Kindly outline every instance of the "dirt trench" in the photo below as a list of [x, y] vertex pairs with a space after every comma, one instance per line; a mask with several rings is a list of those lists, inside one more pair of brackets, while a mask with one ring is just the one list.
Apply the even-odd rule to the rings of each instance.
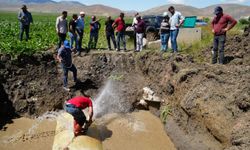
[[[128, 108], [121, 109], [115, 105], [110, 109], [102, 113], [118, 112], [123, 113], [130, 112], [138, 108], [135, 104], [141, 99], [143, 87], [150, 87], [163, 101], [162, 108], [167, 105], [171, 108], [171, 115], [168, 116], [165, 128], [167, 133], [174, 143], [177, 149], [184, 150], [208, 149], [244, 150], [250, 147], [250, 121], [249, 117], [250, 103], [250, 71], [249, 56], [250, 44], [248, 44], [250, 37], [249, 33], [245, 32], [244, 35], [229, 37], [226, 47], [226, 55], [227, 61], [226, 65], [212, 65], [208, 63], [197, 64], [191, 56], [178, 54], [170, 54], [163, 58], [160, 53], [150, 52], [146, 52], [135, 54], [130, 52], [122, 53], [110, 52], [106, 51], [102, 52], [92, 52], [81, 57], [74, 57], [74, 62], [78, 70], [78, 77], [81, 82], [76, 84], [72, 82], [71, 74], [69, 77], [71, 92], [68, 93], [62, 90], [61, 71], [60, 66], [55, 60], [54, 55], [48, 52], [31, 56], [19, 56], [17, 60], [10, 61], [6, 55], [1, 56], [0, 67], [0, 81], [1, 100], [0, 102], [1, 128], [14, 117], [23, 116], [36, 117], [46, 112], [62, 109], [64, 101], [72, 97], [79, 91], [95, 97], [105, 83], [109, 80], [113, 80], [116, 86], [117, 93], [121, 93], [119, 96], [119, 102]], [[204, 50], [202, 56], [208, 58], [206, 62], [209, 62], [211, 48]], [[149, 106], [148, 109], [156, 115], [160, 115], [160, 110]]]

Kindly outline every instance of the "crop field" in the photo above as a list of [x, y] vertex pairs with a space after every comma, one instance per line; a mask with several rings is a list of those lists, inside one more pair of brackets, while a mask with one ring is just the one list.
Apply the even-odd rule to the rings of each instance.
[[[0, 12], [0, 53], [7, 53], [12, 55], [25, 54], [31, 54], [42, 51], [50, 49], [55, 49], [58, 39], [56, 32], [55, 27], [56, 18], [61, 14], [32, 13], [33, 19], [33, 23], [30, 28], [30, 40], [26, 42], [25, 40], [19, 42], [19, 23], [17, 17], [18, 12], [14, 13], [15, 12]], [[97, 48], [100, 49], [107, 48], [107, 44], [104, 30], [105, 26], [104, 23], [106, 19], [105, 17], [97, 17], [97, 19], [101, 19], [100, 22], [102, 26], [99, 34], [99, 38]], [[90, 20], [90, 16], [85, 16], [85, 31], [83, 41], [83, 47], [87, 47], [89, 39], [89, 34], [90, 28], [89, 24]], [[126, 18], [126, 23], [130, 23], [132, 18]], [[71, 18], [72, 14], [68, 14], [68, 22]], [[66, 38], [69, 39], [69, 37]], [[24, 36], [25, 38], [25, 33]]]

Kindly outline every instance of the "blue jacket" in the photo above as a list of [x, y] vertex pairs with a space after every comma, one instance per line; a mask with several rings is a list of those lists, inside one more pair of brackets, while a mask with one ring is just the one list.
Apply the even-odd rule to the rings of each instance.
[[18, 18], [18, 19], [21, 25], [30, 25], [30, 23], [33, 23], [33, 19], [31, 13], [27, 11], [25, 12], [21, 11], [20, 13], [19, 11]]

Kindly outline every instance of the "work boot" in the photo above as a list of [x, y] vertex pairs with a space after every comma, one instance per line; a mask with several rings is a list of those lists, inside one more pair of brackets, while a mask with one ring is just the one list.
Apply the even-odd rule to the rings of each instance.
[[66, 87], [63, 87], [64, 90], [68, 92], [70, 91], [70, 89]]

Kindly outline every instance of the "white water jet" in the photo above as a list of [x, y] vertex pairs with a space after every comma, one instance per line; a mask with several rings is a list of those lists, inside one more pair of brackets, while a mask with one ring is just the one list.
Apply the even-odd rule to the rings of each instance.
[[103, 116], [106, 114], [115, 113], [119, 113], [128, 112], [130, 109], [131, 108], [130, 104], [126, 100], [123, 95], [123, 93], [121, 90], [122, 86], [117, 82], [113, 80], [109, 79], [103, 88], [94, 100], [93, 102], [94, 114], [94, 118], [98, 118]]

